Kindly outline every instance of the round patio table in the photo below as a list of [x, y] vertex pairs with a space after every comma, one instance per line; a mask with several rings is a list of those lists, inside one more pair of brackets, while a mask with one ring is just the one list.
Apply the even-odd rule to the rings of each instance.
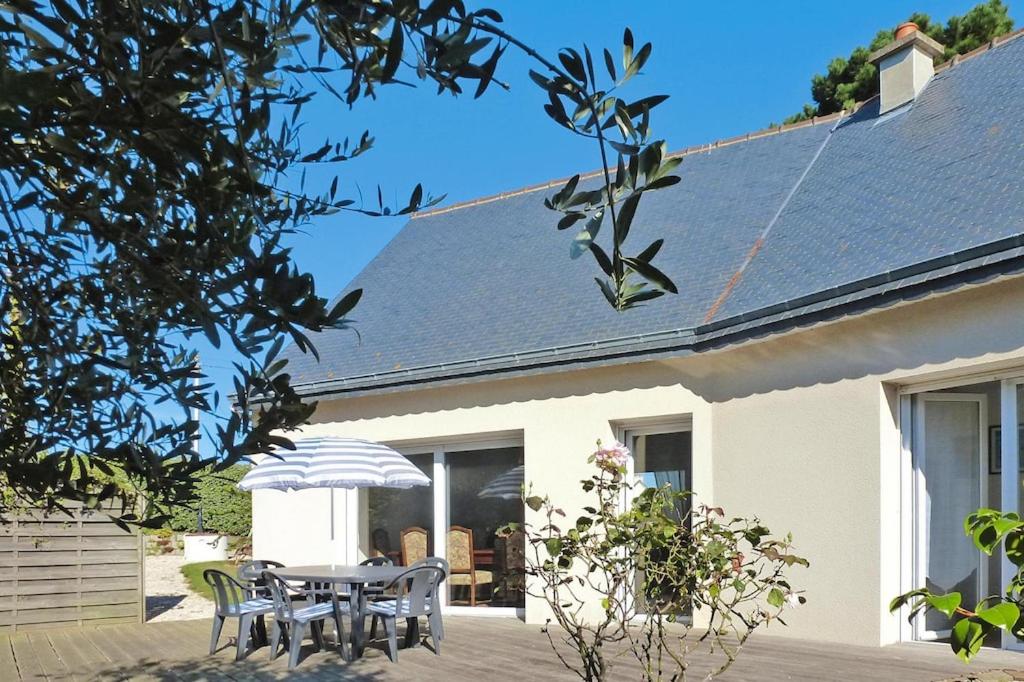
[[[362, 655], [364, 647], [364, 617], [366, 610], [365, 586], [380, 583], [387, 585], [409, 569], [403, 566], [335, 565], [312, 565], [279, 568], [272, 571], [284, 580], [347, 586], [350, 594], [350, 611], [351, 623], [350, 627], [352, 647], [351, 657], [355, 659]], [[415, 639], [416, 633], [413, 627], [407, 633], [407, 641]]]

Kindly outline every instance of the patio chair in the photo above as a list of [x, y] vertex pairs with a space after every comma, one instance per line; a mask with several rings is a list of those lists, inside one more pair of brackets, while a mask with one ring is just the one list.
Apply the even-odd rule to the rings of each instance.
[[367, 612], [383, 621], [388, 639], [388, 654], [392, 662], [397, 662], [398, 651], [397, 632], [397, 622], [399, 618], [405, 618], [407, 623], [407, 636], [415, 631], [419, 617], [425, 616], [428, 620], [434, 653], [440, 656], [440, 643], [442, 636], [441, 612], [437, 597], [437, 588], [445, 578], [443, 569], [435, 565], [420, 565], [406, 571], [395, 579], [389, 586], [395, 588], [396, 596], [394, 600], [381, 600], [370, 603], [367, 607]]
[[[279, 645], [283, 642], [289, 653], [288, 669], [292, 670], [297, 666], [303, 639], [308, 628], [318, 651], [324, 649], [323, 624], [329, 618], [333, 619], [337, 644], [344, 658], [349, 659], [346, 646], [342, 614], [349, 613], [349, 605], [341, 603], [333, 589], [294, 589], [286, 580], [267, 569], [263, 575], [272, 596], [274, 618], [272, 630], [270, 659], [274, 660], [277, 656]], [[294, 592], [309, 598], [308, 602], [295, 603]], [[329, 596], [329, 601], [318, 601], [317, 596]]]
[[469, 588], [469, 596], [470, 606], [476, 607], [477, 597], [477, 587], [484, 585], [490, 585], [493, 597], [493, 587], [494, 579], [492, 571], [476, 569], [473, 548], [473, 533], [471, 529], [459, 526], [451, 526], [448, 533], [447, 556], [450, 565], [449, 584], [450, 588], [457, 586], [465, 586]]
[[[280, 562], [269, 560], [250, 560], [239, 565], [236, 573], [239, 581], [248, 588], [249, 598], [261, 598], [272, 599], [262, 576], [263, 570], [285, 566]], [[262, 615], [256, 618], [254, 626], [257, 632], [260, 646], [268, 642], [265, 619]]]
[[252, 597], [248, 588], [226, 573], [215, 569], [206, 569], [203, 574], [205, 582], [211, 586], [214, 597], [215, 607], [211, 637], [210, 654], [215, 653], [225, 618], [238, 618], [239, 622], [235, 660], [242, 660], [247, 652], [249, 639], [251, 635], [255, 646], [260, 639], [255, 620], [274, 611], [272, 599], [263, 597]]
[[[417, 568], [425, 566], [432, 566], [438, 568], [443, 572], [438, 584], [443, 583], [449, 572], [449, 564], [445, 559], [438, 557], [429, 557], [417, 561], [408, 568]], [[432, 637], [436, 627], [437, 630], [437, 640], [444, 640], [444, 634], [442, 618], [438, 615], [435, 622], [430, 623]], [[371, 626], [369, 632], [370, 639], [375, 639], [377, 625], [379, 618], [377, 615], [372, 615]], [[385, 594], [373, 598], [376, 600], [391, 600], [395, 599], [395, 594]]]
[[[446, 559], [438, 557], [428, 557], [415, 563], [412, 567], [428, 566], [432, 566], [440, 569], [443, 573], [437, 585], [442, 584], [450, 573], [449, 563]], [[439, 611], [435, 621], [429, 623], [432, 636], [436, 627], [438, 640], [444, 640], [443, 619]]]
[[252, 560], [241, 564], [237, 570], [237, 576], [239, 581], [248, 586], [253, 597], [263, 597], [270, 598], [270, 593], [267, 587], [262, 574], [264, 570], [284, 567], [284, 564], [273, 560]]
[[411, 527], [403, 530], [400, 537], [402, 560], [402, 564], [406, 566], [410, 566], [414, 563], [428, 557], [428, 533], [425, 529], [418, 527]]
[[[366, 584], [363, 588], [363, 594], [368, 601], [374, 601], [382, 598], [393, 599], [395, 595], [385, 595], [386, 584], [382, 582], [378, 583]], [[393, 566], [392, 560], [386, 556], [373, 556], [359, 563], [363, 566]], [[375, 636], [378, 619], [375, 615], [371, 620], [370, 637], [372, 640]]]
[[[393, 562], [388, 556], [373, 556], [359, 563], [362, 566], [393, 566]], [[386, 585], [382, 582], [378, 583], [373, 583], [365, 585], [363, 589], [363, 594], [370, 598], [383, 593]]]

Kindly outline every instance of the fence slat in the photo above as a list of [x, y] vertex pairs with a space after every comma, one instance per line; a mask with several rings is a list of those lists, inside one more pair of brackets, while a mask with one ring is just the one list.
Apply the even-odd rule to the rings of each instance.
[[103, 512], [86, 511], [74, 506], [70, 515], [61, 513], [47, 515], [36, 512], [20, 515], [10, 523], [0, 525], [0, 634], [53, 627], [118, 622], [141, 622], [144, 613], [143, 574], [143, 545], [141, 533], [123, 531]]

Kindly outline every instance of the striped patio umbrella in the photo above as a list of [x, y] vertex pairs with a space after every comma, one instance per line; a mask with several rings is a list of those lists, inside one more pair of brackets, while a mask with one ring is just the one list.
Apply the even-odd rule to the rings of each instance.
[[488, 483], [478, 494], [479, 498], [521, 499], [522, 494], [522, 487], [524, 483], [524, 465], [519, 465], [501, 474]]
[[400, 453], [384, 445], [360, 439], [333, 437], [314, 437], [294, 441], [295, 450], [276, 449], [273, 456], [269, 456], [251, 469], [237, 484], [240, 489], [250, 491], [259, 489], [296, 490], [319, 488], [330, 488], [330, 536], [332, 552], [336, 552], [335, 541], [334, 488], [407, 488], [430, 485], [430, 479]]
[[313, 488], [408, 488], [419, 485], [430, 485], [430, 479], [400, 453], [384, 445], [360, 439], [333, 437], [317, 437], [297, 440], [295, 450], [276, 449], [273, 456], [267, 457], [244, 476], [237, 486], [243, 490], [265, 489], [294, 490]]

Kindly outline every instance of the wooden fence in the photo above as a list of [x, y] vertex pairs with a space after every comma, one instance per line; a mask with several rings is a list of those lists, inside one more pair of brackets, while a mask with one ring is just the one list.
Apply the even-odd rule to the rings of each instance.
[[145, 602], [143, 576], [144, 555], [142, 533], [123, 531], [103, 513], [74, 509], [72, 516], [59, 512], [46, 516], [34, 513], [21, 516], [0, 525], [0, 634], [34, 628], [144, 621]]

